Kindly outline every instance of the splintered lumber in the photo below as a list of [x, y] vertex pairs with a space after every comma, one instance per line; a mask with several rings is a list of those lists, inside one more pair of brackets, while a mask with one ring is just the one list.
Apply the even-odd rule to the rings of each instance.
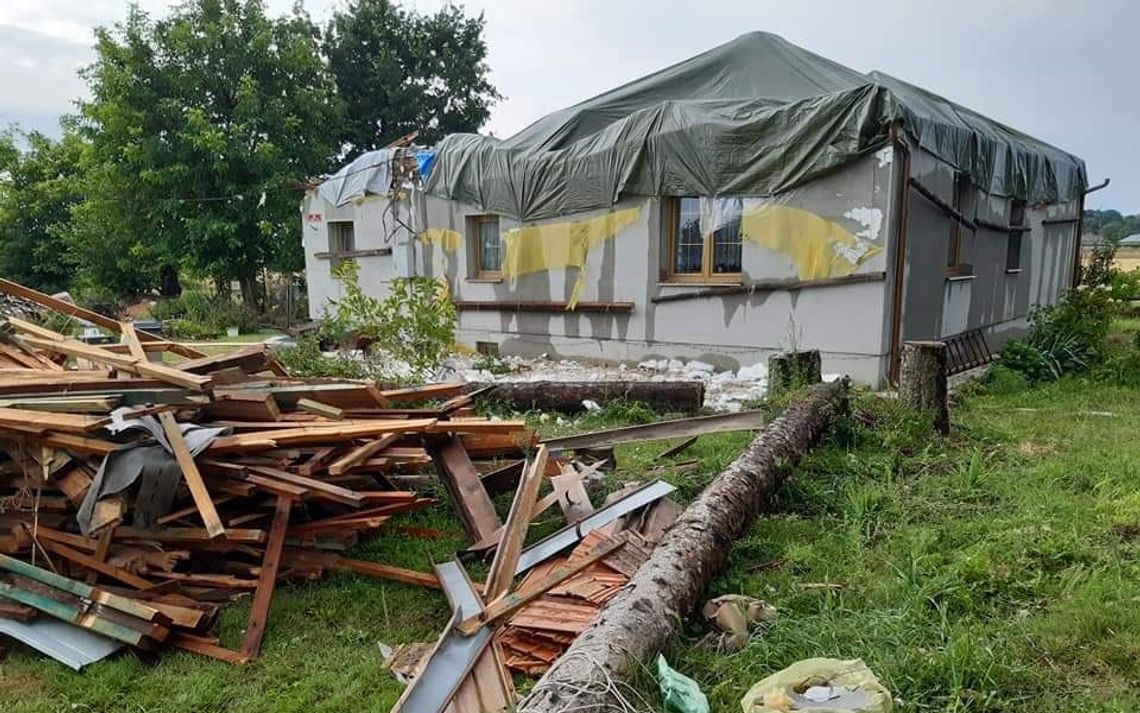
[[[55, 298], [33, 289], [5, 279], [0, 279], [0, 292], [33, 302], [65, 315], [81, 319], [116, 333], [120, 333], [122, 322], [63, 300]], [[207, 356], [201, 352], [181, 344], [171, 343], [173, 352], [192, 358]], [[160, 337], [141, 331], [138, 337], [143, 341], [163, 341]]]
[[411, 403], [441, 399], [448, 399], [465, 393], [467, 385], [460, 383], [452, 383], [450, 384], [434, 384], [400, 389], [386, 390], [381, 392], [387, 401], [393, 403]]
[[725, 566], [729, 555], [729, 545], [743, 534], [780, 481], [782, 465], [801, 456], [815, 444], [846, 407], [847, 385], [843, 381], [814, 387], [760, 433], [734, 462], [713, 480], [680, 517], [625, 588], [610, 601], [603, 615], [584, 631], [544, 675], [518, 707], [520, 713], [600, 712], [613, 710], [619, 705], [612, 697], [613, 686], [595, 685], [603, 680], [620, 681], [640, 662], [651, 660], [677, 633], [677, 628], [698, 604], [709, 581]]
[[183, 362], [176, 365], [177, 369], [191, 373], [200, 374], [208, 374], [236, 367], [246, 374], [255, 374], [269, 368], [269, 363], [272, 358], [269, 354], [265, 344], [254, 344], [229, 353], [213, 356], [207, 356]]
[[554, 411], [573, 414], [585, 411], [584, 401], [592, 401], [601, 405], [616, 401], [638, 402], [660, 413], [695, 413], [702, 408], [704, 401], [704, 383], [700, 381], [608, 381], [582, 382], [536, 381], [532, 382], [500, 382], [489, 384], [480, 383], [468, 384], [467, 389], [474, 390], [492, 387], [487, 397], [499, 402], [504, 402], [521, 411], [537, 410]]
[[764, 414], [759, 411], [747, 411], [736, 413], [698, 417], [625, 427], [564, 437], [543, 440], [553, 453], [569, 450], [604, 448], [620, 444], [727, 432], [760, 429], [764, 423]]
[[462, 442], [455, 436], [436, 446], [431, 455], [441, 481], [444, 485], [471, 540], [478, 542], [496, 531], [503, 525], [489, 497], [483, 488], [478, 474]]
[[210, 377], [191, 374], [144, 359], [119, 354], [72, 339], [54, 340], [34, 336], [24, 335], [21, 339], [28, 344], [44, 350], [81, 358], [113, 366], [118, 369], [142, 376], [151, 378], [183, 388], [198, 391], [207, 391], [213, 386]]
[[533, 461], [525, 471], [520, 481], [492, 563], [489, 572], [484, 597], [486, 601], [493, 601], [509, 589], [512, 581], [540, 488], [549, 454], [545, 445], [539, 447]]
[[292, 503], [290, 498], [278, 496], [277, 502], [253, 600], [241, 651], [242, 655], [248, 659], [256, 658], [260, 653], [263, 636], [273, 596]]
[[460, 622], [456, 628], [462, 635], [470, 636], [476, 633], [484, 626], [491, 625], [516, 611], [591, 565], [607, 557], [626, 544], [627, 540], [621, 536], [612, 538], [600, 546], [587, 557], [574, 563], [556, 568], [543, 578], [513, 593], [505, 593], [492, 599], [487, 591], [484, 597], [491, 601], [481, 612]]
[[324, 404], [309, 398], [302, 398], [297, 400], [295, 408], [300, 411], [304, 411], [315, 415], [333, 420], [342, 420], [346, 417], [343, 409], [333, 406]]
[[403, 420], [350, 421], [327, 424], [286, 428], [220, 437], [214, 440], [208, 448], [208, 452], [235, 452], [272, 449], [279, 446], [302, 445], [326, 445], [330, 443], [348, 442], [355, 438], [372, 436], [377, 437], [385, 433], [425, 432], [435, 424], [435, 419]]
[[173, 414], [165, 411], [157, 414], [166, 438], [171, 447], [207, 531], [211, 537], [223, 536], [225, 530], [210, 495]]
[[109, 419], [77, 414], [42, 412], [24, 409], [0, 407], [0, 427], [17, 427], [22, 430], [55, 431], [74, 433], [85, 433], [99, 428], [108, 423]]
[[328, 470], [331, 475], [339, 475], [361, 464], [390, 445], [401, 436], [396, 433], [385, 433], [376, 439], [354, 449], [329, 465]]

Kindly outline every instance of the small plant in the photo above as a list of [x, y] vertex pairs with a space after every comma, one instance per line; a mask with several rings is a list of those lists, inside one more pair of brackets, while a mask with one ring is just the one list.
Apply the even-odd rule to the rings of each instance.
[[354, 358], [349, 354], [338, 353], [329, 357], [321, 350], [319, 336], [314, 334], [307, 334], [297, 339], [296, 345], [280, 347], [275, 352], [276, 357], [290, 374], [295, 376], [347, 378], [360, 379], [371, 378], [375, 375], [369, 363], [363, 360]]
[[350, 337], [368, 340], [394, 359], [407, 364], [412, 378], [421, 381], [428, 378], [443, 362], [453, 345], [457, 314], [448, 292], [446, 283], [425, 277], [396, 278], [390, 282], [390, 295], [382, 300], [366, 294], [359, 284], [359, 267], [355, 261], [345, 260], [334, 271], [334, 277], [344, 286], [345, 296], [335, 302], [323, 328], [326, 333], [338, 335], [342, 344]]
[[229, 297], [212, 295], [198, 291], [187, 291], [178, 297], [160, 301], [154, 304], [150, 311], [153, 318], [164, 322], [165, 329], [175, 338], [204, 339], [217, 337], [226, 333], [227, 328], [237, 327], [241, 333], [256, 332], [259, 322], [256, 310]]
[[484, 354], [471, 365], [475, 369], [497, 375], [510, 373], [514, 370], [508, 363], [496, 355]]

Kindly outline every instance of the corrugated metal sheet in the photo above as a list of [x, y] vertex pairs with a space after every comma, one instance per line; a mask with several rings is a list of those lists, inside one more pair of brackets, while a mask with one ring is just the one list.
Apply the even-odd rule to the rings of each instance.
[[56, 619], [42, 617], [28, 622], [0, 619], [0, 634], [6, 635], [29, 646], [78, 671], [90, 664], [100, 660], [123, 648], [122, 643]]

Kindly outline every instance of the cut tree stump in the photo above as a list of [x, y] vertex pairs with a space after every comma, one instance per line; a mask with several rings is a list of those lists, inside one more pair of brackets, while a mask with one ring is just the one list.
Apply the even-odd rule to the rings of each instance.
[[930, 414], [936, 430], [943, 435], [948, 435], [950, 428], [948, 401], [947, 372], [948, 352], [945, 343], [936, 341], [907, 341], [902, 347], [899, 383], [899, 397], [902, 402], [914, 410]]
[[731, 543], [742, 536], [769, 499], [782, 477], [781, 466], [809, 451], [847, 406], [847, 382], [843, 380], [813, 388], [762, 431], [733, 463], [715, 479], [685, 511], [621, 593], [601, 613], [599, 617], [552, 666], [518, 707], [519, 713], [598, 713], [621, 709], [613, 698], [614, 679], [620, 679], [642, 662], [648, 662], [675, 637], [681, 622], [699, 603], [708, 583], [726, 564]]
[[822, 382], [821, 353], [817, 350], [786, 352], [774, 355], [769, 358], [768, 390], [770, 395], [777, 395]]

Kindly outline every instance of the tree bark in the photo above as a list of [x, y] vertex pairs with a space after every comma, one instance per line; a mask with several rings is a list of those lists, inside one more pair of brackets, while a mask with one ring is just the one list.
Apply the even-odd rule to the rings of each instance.
[[177, 297], [181, 295], [182, 289], [179, 279], [178, 269], [175, 265], [166, 264], [161, 266], [160, 271], [160, 295], [164, 297]]
[[821, 382], [822, 377], [821, 370], [821, 356], [819, 350], [810, 350], [799, 352], [787, 352], [775, 355], [769, 358], [769, 394], [776, 395]]
[[242, 275], [239, 279], [242, 295], [243, 302], [248, 306], [256, 310], [260, 310], [260, 304], [258, 298], [257, 282], [255, 273], [247, 275]]
[[731, 543], [743, 535], [782, 479], [781, 466], [789, 460], [800, 457], [815, 444], [847, 405], [847, 383], [843, 381], [817, 386], [763, 430], [743, 453], [704, 490], [681, 516], [624, 590], [608, 604], [594, 623], [576, 639], [567, 652], [556, 661], [518, 708], [519, 713], [598, 713], [620, 709], [613, 697], [613, 680], [629, 672], [639, 662], [646, 664], [675, 637], [682, 621], [698, 604], [708, 583], [726, 564]]
[[948, 353], [944, 342], [928, 341], [908, 341], [903, 344], [899, 376], [899, 399], [911, 408], [929, 414], [933, 419], [935, 429], [944, 436], [950, 431], [947, 379], [947, 363]]
[[[637, 381], [565, 382], [539, 381], [535, 382], [507, 382], [495, 384], [495, 389], [486, 395], [489, 399], [506, 402], [521, 410], [537, 409], [573, 413], [584, 411], [583, 400], [591, 400], [603, 406], [610, 401], [623, 400], [641, 403], [659, 412], [695, 413], [704, 405], [704, 383], [699, 381], [665, 381], [659, 382]], [[491, 385], [479, 383], [471, 385], [473, 389]]]

